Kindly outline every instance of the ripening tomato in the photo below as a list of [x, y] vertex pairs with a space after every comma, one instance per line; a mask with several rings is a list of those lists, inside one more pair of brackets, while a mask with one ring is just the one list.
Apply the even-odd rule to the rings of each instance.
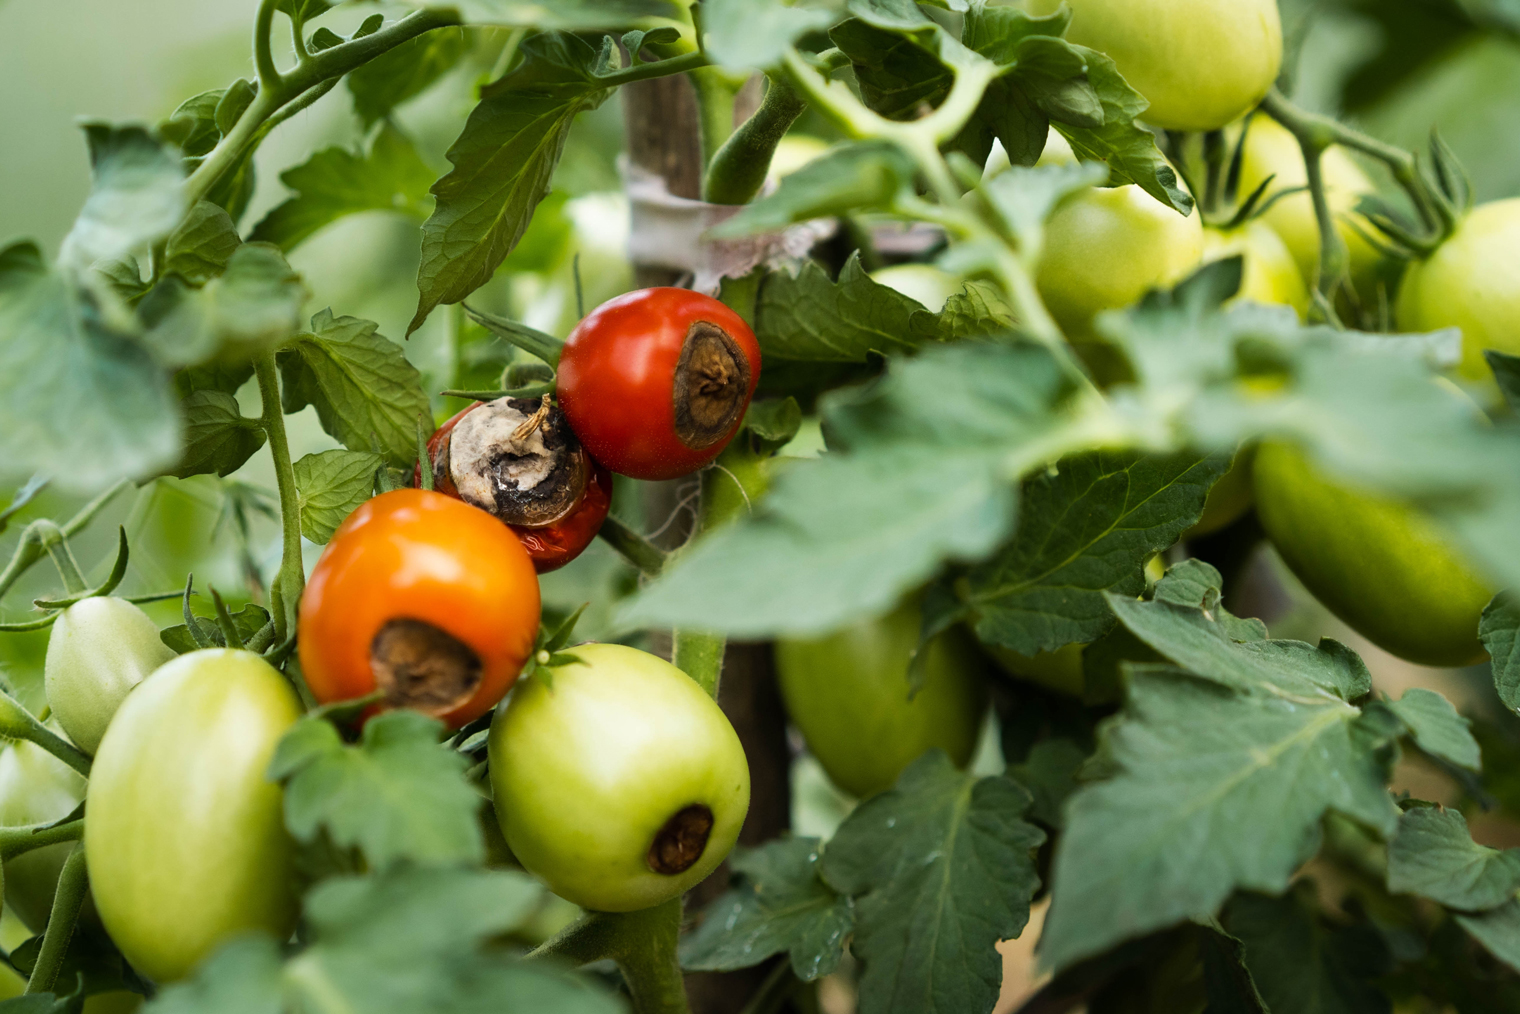
[[437, 492], [404, 488], [377, 496], [362, 505], [338, 528], [315, 567], [299, 606], [299, 654], [304, 677], [314, 696], [323, 703], [361, 697], [383, 689], [388, 707], [408, 707], [430, 714], [456, 728], [485, 713], [506, 694], [533, 649], [540, 618], [539, 588], [531, 559], [514, 533], [485, 512]]
[[[1151, 104], [1140, 119], [1169, 130], [1206, 131], [1222, 128], [1251, 110], [1264, 98], [1278, 75], [1283, 57], [1282, 23], [1276, 0], [1065, 0], [1074, 15], [1066, 37], [1069, 41], [1101, 51], [1113, 59], [1121, 75]], [[1033, 0], [1029, 9], [1038, 15], [1056, 12], [1063, 0]]]
[[905, 768], [930, 749], [942, 748], [959, 767], [968, 763], [976, 746], [988, 704], [983, 661], [970, 635], [956, 626], [928, 644], [925, 685], [912, 699], [907, 676], [911, 654], [918, 645], [921, 611], [911, 598], [885, 617], [869, 620], [820, 638], [781, 640], [776, 643], [777, 674], [787, 711], [831, 781], [861, 798], [890, 788]]
[[[553, 571], [575, 559], [594, 539], [609, 511], [613, 487], [611, 473], [586, 452], [558, 408], [546, 397], [540, 401], [504, 398], [471, 404], [444, 423], [427, 444], [437, 492], [460, 499], [497, 517], [517, 534], [539, 573]], [[420, 483], [420, 464], [413, 483]]]
[[1278, 304], [1290, 306], [1303, 318], [1307, 313], [1310, 297], [1293, 256], [1284, 242], [1271, 227], [1261, 220], [1254, 220], [1234, 230], [1205, 229], [1205, 262], [1214, 261], [1238, 255], [1243, 258], [1243, 272], [1240, 289], [1234, 301], [1244, 300], [1264, 304]]
[[1092, 319], [1102, 311], [1130, 306], [1152, 289], [1176, 284], [1200, 265], [1205, 247], [1199, 215], [1183, 216], [1156, 201], [1135, 184], [1113, 188], [1090, 188], [1060, 206], [1047, 223], [1045, 244], [1037, 275], [1038, 289], [1055, 319], [1073, 340], [1093, 339]]
[[85, 822], [86, 859], [94, 902], [109, 934], [134, 967], [160, 983], [182, 978], [223, 942], [241, 933], [258, 930], [282, 939], [293, 929], [297, 909], [292, 880], [293, 847], [284, 827], [281, 789], [265, 775], [277, 743], [301, 713], [299, 702], [285, 678], [258, 655], [244, 650], [206, 649], [185, 654], [158, 669], [129, 694], [107, 731], [93, 764]]
[[113, 715], [128, 692], [157, 667], [177, 657], [161, 640], [156, 624], [136, 605], [119, 598], [99, 596], [85, 599], [65, 609], [54, 622], [48, 642], [45, 665], [45, 685], [50, 708], [69, 737], [84, 752], [93, 755]]
[[592, 457], [617, 473], [644, 480], [664, 480], [687, 474], [712, 462], [737, 432], [760, 377], [761, 353], [753, 332], [737, 314], [716, 300], [696, 292], [675, 288], [651, 288], [628, 293], [602, 304], [576, 326], [563, 348], [557, 372], [557, 396], [569, 423]]
[[677, 897], [704, 879], [731, 852], [749, 807], [749, 766], [737, 736], [718, 705], [684, 672], [654, 655], [616, 644], [586, 644], [566, 650], [575, 659], [520, 684], [489, 729], [489, 770], [497, 816], [506, 839], [521, 864], [563, 898], [595, 911], [634, 911]]
[[1447, 327], [1460, 327], [1463, 335], [1462, 376], [1479, 381], [1491, 376], [1482, 352], [1487, 348], [1520, 355], [1520, 197], [1479, 205], [1461, 222], [1457, 230], [1429, 258], [1410, 264], [1400, 285], [1396, 313], [1400, 330], [1424, 332]]
[[1481, 614], [1494, 592], [1430, 520], [1410, 506], [1376, 494], [1346, 488], [1327, 479], [1295, 445], [1271, 442], [1259, 446], [1254, 467], [1256, 502], [1261, 523], [1286, 564], [1323, 605], [1358, 632], [1391, 653], [1419, 664], [1463, 667], [1485, 656], [1477, 635]]
[[[67, 817], [85, 796], [86, 782], [83, 776], [39, 746], [24, 740], [0, 745], [0, 826], [12, 827], [48, 823]], [[59, 874], [74, 844], [66, 842], [32, 850], [6, 860], [3, 867], [4, 905], [34, 932], [41, 932], [49, 916]]]

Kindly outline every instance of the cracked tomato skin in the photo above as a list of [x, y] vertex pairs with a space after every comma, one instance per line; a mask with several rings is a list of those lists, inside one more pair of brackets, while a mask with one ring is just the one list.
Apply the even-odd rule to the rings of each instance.
[[[604, 303], [580, 322], [566, 341], [557, 370], [557, 398], [571, 426], [592, 457], [617, 473], [644, 480], [670, 480], [697, 470], [714, 460], [742, 425], [745, 409], [758, 384], [762, 354], [753, 332], [738, 315], [717, 300], [691, 290], [663, 287], [634, 291]], [[677, 433], [676, 374], [694, 324], [706, 322], [722, 330], [743, 358], [743, 390], [730, 424], [697, 447]]]
[[[577, 558], [596, 536], [609, 511], [613, 490], [612, 472], [583, 449], [581, 453], [586, 455], [591, 474], [581, 501], [569, 514], [550, 524], [539, 526], [516, 525], [504, 522], [519, 538], [540, 574], [559, 569]], [[448, 419], [427, 442], [428, 457], [436, 461], [448, 436], [465, 416], [487, 403], [475, 402]], [[435, 491], [456, 499], [462, 499], [452, 479], [435, 471]], [[413, 485], [420, 485], [420, 464], [413, 477]]]
[[540, 618], [539, 588], [532, 562], [517, 536], [488, 513], [437, 492], [402, 488], [376, 497], [361, 505], [336, 531], [312, 573], [300, 603], [299, 654], [304, 676], [317, 701], [325, 703], [367, 696], [377, 688], [370, 650], [378, 632], [393, 620], [415, 620], [439, 629], [469, 648], [480, 661], [481, 675], [472, 695], [452, 708], [433, 713], [454, 729], [485, 713], [507, 693], [533, 649]]

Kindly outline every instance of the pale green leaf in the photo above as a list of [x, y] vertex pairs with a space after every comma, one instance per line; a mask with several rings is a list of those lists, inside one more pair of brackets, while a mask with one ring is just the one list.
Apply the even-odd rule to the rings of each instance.
[[203, 364], [217, 357], [230, 362], [246, 361], [280, 345], [300, 329], [300, 308], [310, 294], [301, 279], [276, 247], [262, 243], [248, 243], [235, 248], [221, 274], [197, 290], [171, 275], [154, 287], [139, 305], [139, 315], [147, 327], [142, 340], [162, 364], [172, 367]]
[[62, 246], [59, 259], [62, 266], [79, 270], [99, 260], [118, 259], [149, 243], [170, 234], [185, 211], [182, 189], [183, 171], [175, 153], [141, 126], [114, 127], [108, 124], [92, 122], [83, 124], [90, 153], [92, 176], [92, 190]]
[[1401, 816], [1397, 832], [1388, 844], [1388, 888], [1390, 892], [1417, 894], [1454, 909], [1474, 911], [1491, 910], [1514, 900], [1520, 888], [1520, 849], [1497, 850], [1474, 842], [1462, 813], [1438, 807], [1414, 807]]
[[1408, 688], [1400, 700], [1386, 704], [1409, 728], [1417, 746], [1426, 753], [1459, 767], [1476, 772], [1481, 764], [1480, 749], [1470, 730], [1471, 723], [1457, 712], [1452, 703], [1439, 693], [1425, 688]]
[[326, 544], [338, 526], [360, 505], [372, 496], [376, 473], [384, 459], [371, 452], [335, 449], [304, 456], [295, 462], [294, 469], [302, 533], [305, 538], [317, 544]]
[[469, 36], [463, 28], [444, 28], [425, 33], [381, 54], [348, 74], [345, 80], [353, 99], [355, 112], [366, 127], [386, 116], [396, 107], [424, 91], [455, 66], [469, 50]]

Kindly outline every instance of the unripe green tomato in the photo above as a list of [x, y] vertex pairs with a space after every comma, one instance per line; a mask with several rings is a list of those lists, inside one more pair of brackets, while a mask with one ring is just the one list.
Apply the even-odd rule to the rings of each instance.
[[899, 264], [878, 269], [870, 273], [872, 280], [913, 299], [930, 311], [937, 313], [942, 311], [949, 298], [961, 291], [964, 284], [963, 278], [930, 264]]
[[492, 723], [489, 740], [489, 768], [496, 812], [507, 841], [520, 863], [562, 897], [587, 909], [616, 912], [640, 910], [679, 896], [705, 878], [731, 852], [749, 807], [749, 765], [736, 733], [716, 703], [684, 672], [654, 655], [617, 644], [585, 644], [567, 650], [576, 660], [518, 684]]
[[777, 641], [775, 655], [781, 692], [790, 716], [829, 778], [843, 790], [862, 798], [890, 788], [908, 765], [933, 748], [943, 749], [958, 767], [968, 763], [976, 747], [987, 706], [984, 662], [970, 635], [957, 626], [937, 637], [927, 646], [925, 686], [911, 699], [907, 674], [911, 655], [918, 643], [921, 613], [917, 602], [910, 599], [883, 618], [865, 621], [820, 638]]
[[239, 933], [261, 929], [283, 940], [293, 927], [296, 909], [291, 880], [292, 845], [284, 827], [281, 790], [265, 774], [277, 743], [301, 711], [287, 680], [259, 656], [244, 650], [206, 649], [185, 654], [156, 671], [127, 697], [105, 735], [92, 767], [85, 831], [86, 857], [94, 900], [107, 931], [133, 966], [159, 983], [182, 978], [219, 945]]
[[1083, 664], [1083, 651], [1086, 644], [1076, 643], [1067, 645], [1054, 651], [1042, 651], [1033, 656], [1027, 656], [1008, 648], [994, 645], [985, 645], [986, 650], [1004, 671], [1017, 678], [1029, 681], [1054, 691], [1079, 698], [1084, 696], [1086, 682]]
[[1256, 446], [1252, 444], [1237, 451], [1230, 468], [1210, 489], [1201, 517], [1182, 537], [1183, 541], [1198, 538], [1223, 529], [1237, 520], [1251, 507], [1253, 500], [1253, 488], [1252, 471]]
[[1463, 357], [1459, 372], [1468, 379], [1482, 380], [1491, 376], [1482, 351], [1492, 349], [1520, 355], [1520, 197], [1479, 205], [1462, 221], [1456, 231], [1427, 260], [1412, 262], [1401, 282], [1396, 311], [1398, 325], [1403, 331], [1422, 332], [1448, 327], [1460, 327], [1463, 334]]
[[[1108, 54], [1128, 83], [1150, 102], [1141, 119], [1170, 130], [1205, 131], [1221, 128], [1248, 112], [1265, 96], [1279, 73], [1283, 56], [1282, 26], [1276, 0], [1066, 0], [1073, 14], [1067, 40]], [[1030, 10], [1037, 14], [1054, 13], [1063, 0], [1031, 0]]]
[[1104, 310], [1126, 307], [1138, 301], [1149, 289], [1171, 286], [1191, 273], [1201, 262], [1205, 245], [1199, 215], [1182, 216], [1132, 184], [1119, 187], [1086, 189], [1059, 207], [1047, 223], [1044, 250], [1038, 267], [1037, 284], [1045, 303], [1068, 337], [1078, 341], [1094, 339], [1093, 318]]
[[1244, 300], [1264, 304], [1277, 304], [1291, 306], [1301, 318], [1306, 315], [1310, 301], [1309, 294], [1292, 255], [1283, 241], [1271, 227], [1261, 220], [1254, 220], [1239, 228], [1228, 231], [1210, 228], [1205, 230], [1205, 261], [1210, 262], [1238, 255], [1243, 257], [1243, 272], [1240, 290], [1232, 302]]
[[[1312, 197], [1306, 190], [1278, 197], [1284, 191], [1307, 186], [1307, 171], [1299, 143], [1289, 130], [1262, 113], [1250, 119], [1243, 152], [1239, 192], [1243, 196], [1253, 193], [1271, 176], [1272, 182], [1263, 199], [1273, 201], [1259, 220], [1267, 223], [1284, 241], [1306, 286], [1315, 285], [1321, 249], [1320, 235]], [[1355, 213], [1360, 198], [1376, 192], [1372, 181], [1349, 154], [1337, 145], [1323, 152], [1321, 166], [1327, 201], [1341, 238], [1348, 248], [1350, 279], [1365, 301], [1375, 296], [1376, 270], [1381, 254], [1362, 234], [1378, 235], [1370, 221]]]
[[177, 656], [160, 638], [158, 628], [146, 614], [134, 604], [114, 597], [90, 597], [64, 610], [55, 621], [50, 634], [45, 661], [45, 683], [49, 706], [70, 739], [84, 752], [94, 755], [113, 715], [130, 690], [155, 669]]
[[[84, 797], [87, 785], [83, 776], [42, 748], [25, 740], [0, 745], [0, 826], [22, 826], [55, 822], [70, 814]], [[69, 841], [29, 851], [4, 862], [5, 905], [35, 932], [41, 932], [47, 922], [61, 867], [74, 846]]]
[[1329, 482], [1296, 446], [1269, 441], [1258, 448], [1254, 469], [1257, 512], [1267, 533], [1288, 567], [1329, 610], [1378, 646], [1409, 661], [1436, 666], [1463, 666], [1482, 660], [1485, 652], [1477, 636], [1480, 616], [1494, 592], [1427, 517], [1404, 503]]

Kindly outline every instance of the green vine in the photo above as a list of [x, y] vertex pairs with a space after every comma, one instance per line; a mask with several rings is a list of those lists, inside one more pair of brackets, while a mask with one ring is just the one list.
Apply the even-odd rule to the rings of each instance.
[[273, 355], [268, 353], [255, 360], [255, 372], [260, 392], [262, 408], [261, 424], [266, 433], [275, 471], [282, 523], [282, 563], [271, 590], [271, 601], [276, 641], [285, 644], [293, 638], [295, 613], [304, 585], [304, 565], [302, 557], [298, 492], [285, 427], [278, 377]]

